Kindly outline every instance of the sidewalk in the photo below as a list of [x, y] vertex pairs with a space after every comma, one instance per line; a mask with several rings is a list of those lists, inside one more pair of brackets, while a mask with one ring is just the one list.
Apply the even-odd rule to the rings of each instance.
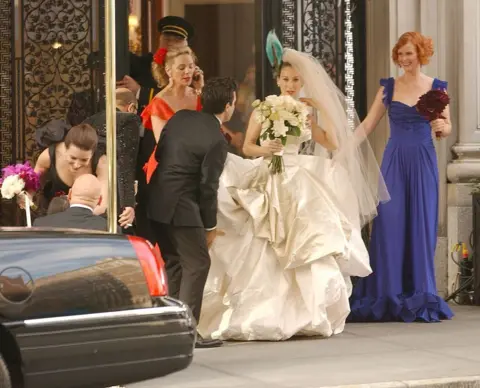
[[[453, 306], [456, 315], [453, 320], [435, 324], [415, 323], [411, 324], [393, 323], [361, 324], [349, 324], [343, 334], [329, 339], [305, 339], [276, 343], [230, 343], [221, 348], [196, 351], [193, 363], [187, 370], [156, 380], [129, 386], [133, 388], [243, 388], [315, 388], [348, 385], [352, 387], [392, 388], [397, 387], [480, 387], [480, 378], [470, 376], [480, 375], [480, 307]], [[447, 380], [409, 382], [413, 380], [434, 379], [455, 378]], [[462, 376], [467, 378], [461, 383], [456, 381]], [[389, 384], [371, 384], [389, 382]]]

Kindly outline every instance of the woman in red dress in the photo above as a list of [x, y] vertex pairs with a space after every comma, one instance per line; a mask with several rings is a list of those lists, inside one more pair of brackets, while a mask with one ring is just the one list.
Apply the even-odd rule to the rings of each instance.
[[[152, 73], [159, 85], [168, 85], [159, 92], [145, 109], [142, 114], [142, 119], [145, 129], [152, 130], [157, 144], [161, 133], [166, 123], [177, 111], [187, 109], [201, 111], [200, 95], [204, 84], [203, 73], [195, 64], [195, 58], [193, 53], [189, 46], [181, 49], [168, 51], [163, 48], [159, 49], [154, 56], [154, 61], [152, 65]], [[157, 165], [154, 155], [156, 146], [144, 168], [147, 184], [149, 182]]]

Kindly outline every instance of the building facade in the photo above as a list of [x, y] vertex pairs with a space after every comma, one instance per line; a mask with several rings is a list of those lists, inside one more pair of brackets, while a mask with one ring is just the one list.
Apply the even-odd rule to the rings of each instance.
[[[449, 138], [436, 142], [440, 175], [440, 202], [439, 233], [436, 258], [438, 289], [444, 296], [451, 291], [459, 268], [449, 259], [451, 246], [459, 241], [469, 242], [472, 229], [472, 205], [470, 180], [480, 177], [480, 0], [352, 0], [355, 61], [356, 106], [360, 117], [364, 117], [378, 89], [379, 78], [399, 75], [400, 71], [391, 61], [391, 49], [402, 32], [414, 30], [431, 36], [435, 43], [435, 54], [431, 62], [424, 70], [426, 74], [449, 81], [453, 132]], [[35, 0], [2, 0], [0, 4], [0, 27], [2, 35], [0, 52], [0, 165], [26, 160], [34, 161], [38, 153], [35, 143], [35, 130], [52, 118], [66, 118], [73, 106], [76, 113], [99, 110], [102, 105], [103, 0], [73, 0], [42, 2]], [[117, 57], [119, 78], [128, 71], [128, 48], [140, 55], [155, 50], [158, 34], [155, 30], [157, 18], [171, 14], [185, 17], [194, 25], [197, 35], [191, 44], [206, 75], [234, 75], [240, 82], [246, 101], [275, 92], [275, 84], [264, 53], [264, 39], [270, 29], [275, 28], [285, 46], [308, 52], [317, 57], [340, 87], [344, 85], [344, 5], [342, 0], [127, 0], [117, 3], [117, 12], [128, 9], [130, 13], [117, 14]], [[380, 162], [389, 133], [388, 124], [385, 117], [370, 138]], [[12, 224], [22, 220], [16, 207], [3, 202], [0, 206], [0, 224]], [[245, 123], [247, 111], [239, 113], [233, 125], [241, 128]]]

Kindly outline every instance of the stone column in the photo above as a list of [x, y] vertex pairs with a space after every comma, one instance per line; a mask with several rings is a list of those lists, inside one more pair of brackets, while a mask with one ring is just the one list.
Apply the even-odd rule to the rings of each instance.
[[[453, 122], [456, 127], [455, 136], [455, 143], [452, 148], [454, 156], [447, 169], [448, 184], [448, 240], [450, 246], [459, 241], [468, 242], [472, 228], [472, 220], [471, 179], [480, 179], [480, 22], [480, 2], [476, 0], [461, 0], [455, 2], [456, 33], [452, 32], [456, 45], [456, 50], [451, 53], [456, 59], [457, 76], [458, 82], [453, 96], [455, 108]], [[449, 291], [451, 291], [458, 268], [454, 263], [449, 262]]]
[[[417, 6], [418, 17], [417, 18], [418, 26], [417, 30], [433, 39], [435, 53], [430, 62], [423, 70], [427, 74], [433, 77], [448, 81], [450, 89], [454, 86], [456, 75], [452, 72], [448, 72], [449, 63], [455, 56], [451, 54], [453, 46], [450, 43], [451, 34], [447, 29], [447, 14], [451, 16], [454, 10], [448, 8], [453, 4], [447, 0], [421, 0]], [[434, 140], [437, 156], [439, 175], [439, 213], [437, 243], [435, 258], [435, 266], [437, 286], [440, 295], [446, 295], [448, 292], [448, 276], [449, 248], [447, 226], [448, 221], [447, 204], [447, 180], [446, 171], [450, 156], [450, 147], [448, 138], [440, 140]]]
[[[368, 57], [367, 62], [367, 104], [369, 109], [373, 101], [380, 86], [379, 83], [380, 78], [386, 78], [390, 76], [392, 63], [390, 57], [390, 20], [384, 15], [389, 15], [390, 5], [388, 0], [369, 0], [367, 3], [367, 53]], [[389, 136], [388, 120], [385, 116], [378, 125], [374, 132], [370, 135], [369, 139], [376, 155], [378, 163], [381, 163], [383, 152]]]

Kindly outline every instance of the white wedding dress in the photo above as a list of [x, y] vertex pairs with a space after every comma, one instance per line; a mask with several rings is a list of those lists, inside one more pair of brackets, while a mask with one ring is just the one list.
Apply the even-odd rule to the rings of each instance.
[[285, 173], [280, 175], [271, 175], [267, 161], [262, 158], [249, 160], [228, 154], [218, 193], [218, 228], [224, 231], [226, 235], [217, 237], [211, 249], [211, 268], [205, 289], [201, 316], [198, 329], [202, 337], [229, 340], [285, 340], [296, 335], [319, 335], [327, 337], [342, 332], [349, 312], [349, 298], [351, 291], [350, 276], [366, 276], [371, 273], [368, 254], [361, 237], [359, 225], [354, 225], [339, 209], [338, 201], [348, 201], [349, 186], [340, 169], [332, 169], [326, 157], [298, 155], [299, 146], [304, 139], [289, 136], [284, 153]]

